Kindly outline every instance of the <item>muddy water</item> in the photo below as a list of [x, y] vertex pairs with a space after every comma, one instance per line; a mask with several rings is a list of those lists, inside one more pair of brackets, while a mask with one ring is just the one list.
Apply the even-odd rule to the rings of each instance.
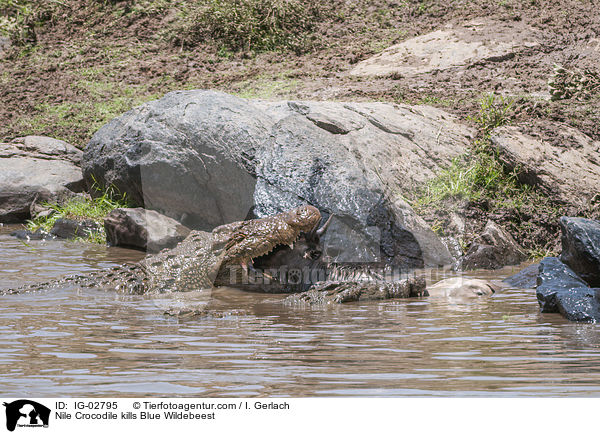
[[[600, 327], [569, 323], [556, 315], [539, 313], [533, 290], [506, 289], [488, 299], [465, 301], [418, 299], [353, 304], [328, 308], [289, 308], [277, 304], [278, 296], [249, 294], [229, 289], [214, 291], [213, 297], [246, 313], [222, 318], [180, 319], [165, 316], [155, 300], [138, 297], [125, 297], [97, 290], [68, 289], [0, 297], [0, 386], [15, 396], [338, 396], [577, 396], [600, 395]], [[0, 235], [0, 283], [1, 287], [106, 267], [122, 261], [139, 259], [136, 252], [70, 243], [31, 241], [26, 245], [6, 235], [6, 227]], [[479, 277], [500, 278], [516, 270], [507, 269]]]

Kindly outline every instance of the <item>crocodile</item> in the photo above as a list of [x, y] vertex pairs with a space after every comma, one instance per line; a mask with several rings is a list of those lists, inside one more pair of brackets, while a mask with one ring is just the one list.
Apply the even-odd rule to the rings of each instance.
[[[332, 216], [320, 227], [321, 215], [318, 209], [310, 205], [304, 205], [288, 211], [264, 218], [231, 223], [216, 227], [212, 232], [192, 231], [176, 248], [164, 250], [137, 263], [123, 265], [85, 275], [70, 276], [46, 283], [29, 285], [14, 289], [4, 290], [4, 295], [71, 286], [112, 290], [125, 294], [138, 294], [193, 293], [188, 297], [181, 295], [176, 298], [184, 303], [179, 307], [170, 306], [165, 313], [180, 316], [191, 315], [220, 314], [214, 300], [194, 306], [196, 293], [210, 294], [206, 290], [219, 286], [237, 287], [245, 290], [278, 293], [303, 293], [298, 297], [291, 296], [283, 302], [290, 304], [304, 303], [315, 304], [343, 303], [351, 301], [377, 300], [427, 295], [424, 277], [414, 277], [393, 281], [385, 280], [380, 273], [367, 264], [362, 267], [332, 265], [323, 261], [320, 240], [331, 221]], [[304, 279], [306, 270], [310, 271], [309, 278]]]
[[17, 293], [64, 286], [68, 284], [84, 287], [92, 287], [115, 290], [127, 294], [140, 294], [195, 291], [223, 285], [236, 286], [253, 267], [252, 263], [255, 258], [268, 254], [281, 245], [292, 247], [303, 232], [307, 240], [319, 235], [317, 228], [321, 219], [319, 209], [309, 205], [304, 205], [288, 211], [264, 218], [235, 222], [216, 227], [212, 232], [193, 231], [175, 248], [162, 251], [133, 264], [127, 264], [88, 274], [71, 276], [49, 282], [24, 286], [14, 289], [5, 290], [4, 293]]

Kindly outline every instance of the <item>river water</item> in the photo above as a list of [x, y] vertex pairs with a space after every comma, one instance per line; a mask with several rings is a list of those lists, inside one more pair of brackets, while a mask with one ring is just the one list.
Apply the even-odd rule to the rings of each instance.
[[[175, 318], [164, 315], [160, 302], [139, 296], [124, 296], [93, 289], [67, 288], [36, 293], [0, 296], [0, 384], [5, 393], [16, 396], [61, 397], [137, 396], [272, 397], [329, 396], [600, 396], [600, 329], [595, 325], [570, 323], [555, 314], [540, 314], [534, 290], [505, 289], [488, 298], [472, 300], [426, 299], [394, 300], [315, 308], [286, 307], [277, 302], [282, 296], [246, 293], [228, 288], [214, 290], [213, 297], [244, 312], [218, 318]], [[0, 228], [0, 289], [68, 274], [80, 273], [142, 258], [139, 252], [68, 242], [21, 242], [7, 235], [13, 227]], [[475, 273], [471, 276], [498, 279], [518, 271], [516, 267], [492, 273]]]

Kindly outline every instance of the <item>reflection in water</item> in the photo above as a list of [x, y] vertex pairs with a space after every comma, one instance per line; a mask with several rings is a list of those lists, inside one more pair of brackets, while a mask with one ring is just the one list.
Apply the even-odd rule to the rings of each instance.
[[[0, 384], [15, 395], [50, 396], [315, 396], [541, 396], [600, 395], [600, 335], [597, 326], [569, 323], [557, 315], [539, 313], [534, 290], [505, 289], [490, 298], [457, 302], [445, 299], [411, 299], [328, 307], [289, 308], [276, 303], [282, 296], [246, 293], [222, 287], [211, 294], [220, 304], [238, 308], [247, 314], [222, 318], [178, 319], [164, 316], [159, 304], [149, 298], [73, 288], [54, 291], [1, 297], [0, 311]], [[5, 287], [110, 266], [124, 259], [139, 260], [139, 253], [71, 243], [30, 242], [28, 246], [0, 234], [0, 286]], [[515, 270], [487, 274], [487, 278], [501, 278]], [[486, 278], [485, 273], [472, 276]]]

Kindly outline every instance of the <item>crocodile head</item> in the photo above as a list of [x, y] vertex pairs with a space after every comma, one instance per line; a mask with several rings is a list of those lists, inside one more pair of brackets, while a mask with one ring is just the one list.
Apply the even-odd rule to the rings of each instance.
[[311, 205], [304, 205], [288, 211], [268, 217], [223, 225], [213, 229], [213, 249], [222, 251], [221, 269], [227, 266], [238, 266], [246, 270], [253, 264], [253, 260], [269, 254], [280, 246], [288, 246], [293, 249], [295, 243], [299, 238], [301, 233], [313, 234], [321, 219], [320, 211]]

